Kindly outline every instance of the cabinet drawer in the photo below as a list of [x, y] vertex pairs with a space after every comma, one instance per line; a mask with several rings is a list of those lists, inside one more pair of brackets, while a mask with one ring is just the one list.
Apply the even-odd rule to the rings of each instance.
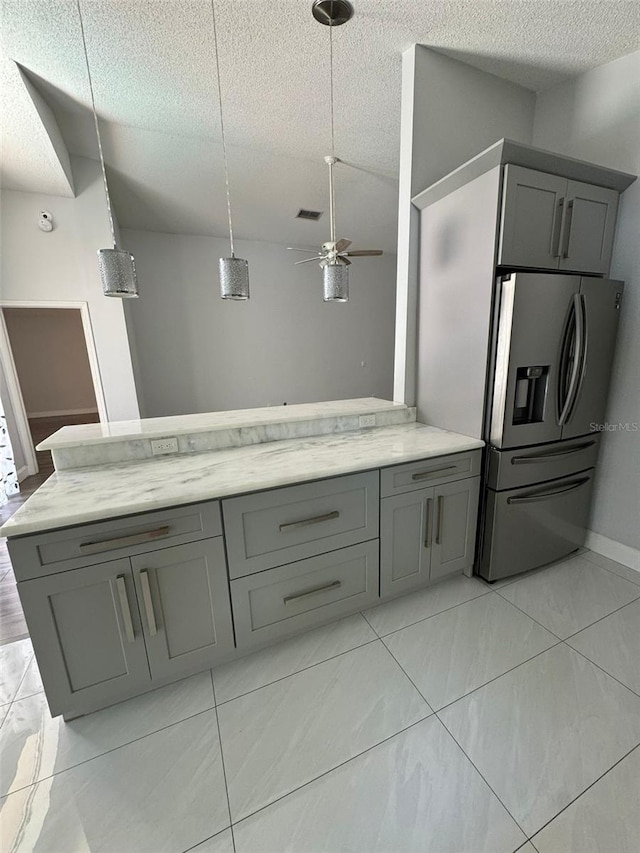
[[381, 472], [381, 496], [386, 497], [410, 491], [422, 489], [428, 486], [473, 476], [479, 475], [481, 466], [481, 449], [473, 451], [445, 456], [435, 457], [388, 468], [383, 468]]
[[230, 578], [235, 578], [375, 538], [378, 534], [379, 498], [378, 472], [367, 472], [235, 498], [223, 501], [223, 509]]
[[298, 632], [371, 605], [378, 599], [378, 541], [375, 540], [232, 581], [231, 592], [237, 644], [240, 648], [275, 640], [294, 632]]
[[158, 549], [220, 535], [222, 531], [219, 504], [213, 501], [154, 512], [18, 538], [10, 541], [8, 546], [18, 580], [24, 580], [103, 562], [125, 556], [132, 556]]

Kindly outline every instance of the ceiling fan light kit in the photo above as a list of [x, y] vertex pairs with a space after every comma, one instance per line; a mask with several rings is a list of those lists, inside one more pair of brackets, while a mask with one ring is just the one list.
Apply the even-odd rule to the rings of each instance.
[[[363, 250], [347, 251], [352, 241], [345, 239], [336, 240], [335, 208], [334, 166], [341, 161], [335, 154], [333, 64], [333, 44], [332, 29], [350, 20], [353, 15], [353, 6], [346, 0], [315, 0], [312, 6], [313, 17], [320, 23], [329, 27], [330, 105], [331, 154], [323, 158], [329, 169], [329, 221], [330, 239], [322, 244], [321, 250], [313, 257], [294, 262], [300, 264], [316, 261], [323, 270], [323, 294], [325, 302], [347, 302], [349, 298], [349, 273], [350, 257], [363, 256], [378, 256], [384, 253], [380, 250]], [[293, 251], [307, 251], [304, 249], [289, 247]]]
[[98, 250], [98, 267], [104, 295], [109, 297], [126, 298], [135, 298], [139, 296], [134, 257], [130, 252], [117, 246], [102, 146], [86, 43], [80, 0], [76, 0], [79, 19], [92, 106], [92, 110], [97, 141], [111, 235], [113, 243], [113, 248]]

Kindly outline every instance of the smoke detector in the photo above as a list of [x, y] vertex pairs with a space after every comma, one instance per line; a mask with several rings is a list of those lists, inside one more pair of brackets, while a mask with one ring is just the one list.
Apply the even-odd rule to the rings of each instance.
[[43, 210], [39, 212], [38, 225], [40, 229], [44, 232], [51, 232], [53, 229], [53, 216], [49, 211]]

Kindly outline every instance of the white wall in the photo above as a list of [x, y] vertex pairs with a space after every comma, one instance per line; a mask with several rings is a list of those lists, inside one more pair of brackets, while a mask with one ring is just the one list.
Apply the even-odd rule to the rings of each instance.
[[495, 142], [504, 137], [531, 144], [536, 96], [531, 91], [438, 53], [422, 45], [415, 45], [403, 54], [403, 80], [400, 165], [398, 250], [394, 399], [411, 404], [415, 402], [415, 377], [418, 226], [419, 213], [410, 203], [411, 198]]
[[[585, 73], [574, 80], [538, 95], [534, 129], [534, 145], [636, 174], [640, 174], [640, 50]], [[609, 424], [640, 422], [640, 183], [636, 181], [622, 196], [610, 276], [626, 281], [607, 415]], [[603, 434], [591, 523], [592, 531], [633, 548], [640, 549], [640, 432], [612, 431]]]
[[140, 299], [128, 306], [139, 355], [139, 383], [144, 392], [146, 417], [375, 395], [390, 398], [392, 387], [395, 286], [395, 256], [355, 259], [350, 269], [350, 302], [342, 304], [322, 302], [322, 272], [316, 263], [294, 266], [293, 261], [305, 256], [287, 252], [283, 245], [260, 242], [236, 241], [236, 254], [249, 260], [251, 299], [247, 302], [224, 301], [219, 297], [218, 258], [229, 254], [228, 241], [211, 237], [174, 235], [123, 229], [123, 242], [135, 255], [140, 287]]
[[[99, 367], [109, 420], [136, 418], [139, 413], [123, 308], [120, 300], [106, 298], [102, 294], [97, 265], [96, 250], [110, 246], [110, 237], [99, 163], [83, 158], [71, 158], [77, 198], [69, 198], [5, 190], [1, 194], [1, 234], [0, 299], [19, 301], [84, 301], [88, 302]], [[37, 228], [38, 211], [45, 208], [53, 213], [56, 228], [50, 233], [44, 233]]]
[[5, 308], [3, 312], [26, 411], [29, 417], [45, 417], [55, 415], [97, 412], [97, 405], [87, 352], [81, 315], [79, 309], [29, 308]]

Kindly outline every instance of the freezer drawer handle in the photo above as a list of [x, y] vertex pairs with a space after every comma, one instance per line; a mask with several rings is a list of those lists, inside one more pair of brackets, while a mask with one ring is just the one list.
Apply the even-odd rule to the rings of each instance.
[[154, 529], [126, 536], [105, 540], [83, 543], [79, 545], [79, 549], [82, 554], [91, 554], [98, 553], [114, 549], [141, 544], [160, 538], [167, 536], [171, 530], [170, 526], [163, 526]]
[[338, 580], [307, 590], [303, 592], [290, 595], [284, 597], [283, 601], [286, 606], [305, 597], [331, 590], [340, 588], [342, 584], [341, 580]]
[[507, 498], [507, 504], [530, 503], [550, 499], [558, 495], [576, 490], [588, 482], [591, 477], [586, 477], [573, 481], [565, 486], [554, 489], [543, 493], [531, 494], [519, 496], [515, 496]]
[[548, 460], [552, 461], [558, 458], [576, 453], [596, 445], [596, 440], [591, 440], [571, 447], [566, 449], [553, 451], [547, 453], [533, 454], [525, 456], [514, 456], [511, 460], [512, 465], [543, 462]]
[[419, 472], [412, 475], [412, 480], [417, 481], [430, 478], [438, 474], [448, 471], [457, 469], [457, 464], [448, 466], [428, 471]]
[[337, 519], [340, 515], [339, 511], [334, 511], [321, 515], [293, 522], [284, 523], [279, 525], [280, 533], [286, 530], [290, 530], [335, 519]]

